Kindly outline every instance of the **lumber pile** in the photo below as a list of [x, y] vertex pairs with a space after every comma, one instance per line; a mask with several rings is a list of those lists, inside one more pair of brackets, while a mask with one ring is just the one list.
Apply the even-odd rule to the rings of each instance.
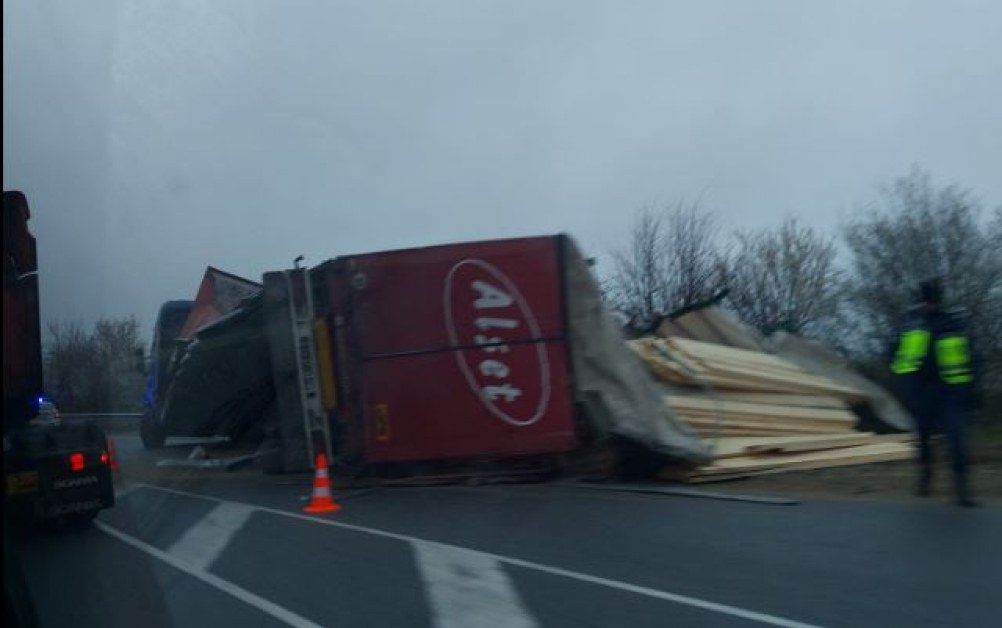
[[862, 399], [864, 395], [860, 391], [811, 374], [788, 361], [767, 353], [733, 348], [681, 338], [643, 338], [630, 341], [631, 348], [643, 357], [656, 376], [672, 383], [708, 385], [716, 389], [761, 392], [833, 395], [846, 400]]
[[799, 470], [808, 470], [909, 459], [913, 456], [909, 434], [876, 435], [871, 433], [856, 433], [843, 440], [847, 435], [835, 434], [814, 436], [784, 437], [797, 440], [786, 440], [782, 437], [766, 437], [724, 438], [717, 441], [716, 457], [712, 464], [687, 472], [683, 479], [696, 483], [722, 481], [751, 476]]
[[906, 435], [881, 436], [856, 431], [857, 419], [849, 407], [866, 396], [861, 391], [809, 373], [794, 364], [774, 355], [676, 337], [632, 339], [628, 344], [643, 360], [655, 378], [672, 386], [664, 398], [665, 406], [714, 447], [715, 457], [711, 464], [687, 473], [685, 479], [696, 482], [721, 480], [758, 474], [907, 459], [913, 454]]

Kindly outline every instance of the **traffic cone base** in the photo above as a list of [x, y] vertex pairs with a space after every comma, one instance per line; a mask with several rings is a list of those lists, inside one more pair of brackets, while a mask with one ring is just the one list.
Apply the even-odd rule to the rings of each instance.
[[331, 486], [325, 454], [321, 453], [316, 456], [315, 467], [316, 471], [313, 483], [312, 493], [310, 503], [304, 508], [304, 512], [311, 513], [327, 513], [336, 512], [341, 510], [341, 506], [334, 501], [331, 494]]
[[304, 512], [311, 513], [327, 513], [340, 511], [343, 508], [329, 497], [317, 497], [315, 496], [308, 505], [304, 508]]

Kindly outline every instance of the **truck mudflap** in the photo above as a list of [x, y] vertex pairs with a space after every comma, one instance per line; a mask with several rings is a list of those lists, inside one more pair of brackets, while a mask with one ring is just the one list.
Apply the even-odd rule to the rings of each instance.
[[41, 493], [36, 504], [36, 517], [46, 519], [95, 513], [100, 510], [114, 506], [115, 500], [110, 471], [105, 465], [67, 474], [62, 472], [49, 472], [49, 476], [40, 482]]
[[115, 500], [111, 473], [107, 465], [86, 467], [78, 471], [65, 471], [59, 468], [58, 460], [41, 464], [35, 468], [8, 473], [5, 479], [5, 494], [7, 505], [22, 516], [28, 516], [36, 520], [43, 520], [94, 514], [100, 510], [114, 506]]

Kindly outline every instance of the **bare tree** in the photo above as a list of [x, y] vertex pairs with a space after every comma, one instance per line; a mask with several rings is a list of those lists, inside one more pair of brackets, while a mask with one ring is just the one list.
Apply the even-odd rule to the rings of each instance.
[[[986, 356], [981, 365], [983, 369], [982, 383], [985, 394], [981, 410], [983, 416], [998, 422], [1002, 416], [1002, 281], [998, 281], [989, 296], [981, 334], [979, 354]], [[996, 263], [1002, 267], [1002, 228], [1002, 206], [995, 209], [994, 218], [988, 232], [989, 246], [995, 251]], [[990, 338], [987, 342], [982, 338]]]
[[698, 202], [688, 203], [681, 201], [666, 212], [666, 225], [664, 247], [668, 264], [666, 312], [688, 307], [711, 299], [723, 289], [726, 281], [726, 255], [722, 249], [719, 228], [713, 215], [702, 211]]
[[896, 180], [882, 191], [880, 200], [845, 226], [844, 239], [851, 256], [851, 279], [848, 291], [858, 323], [862, 350], [868, 355], [881, 355], [892, 344], [903, 313], [915, 300], [915, 288], [921, 280], [935, 276], [944, 278], [947, 306], [960, 310], [990, 369], [998, 367], [998, 357], [1002, 351], [1002, 315], [1002, 210], [995, 212], [995, 222], [988, 225], [981, 219], [981, 204], [968, 191], [955, 186], [935, 187], [928, 173], [914, 167], [909, 174]]
[[92, 336], [101, 364], [109, 383], [109, 407], [114, 410], [128, 410], [139, 409], [144, 388], [144, 378], [135, 367], [135, 350], [143, 345], [139, 338], [139, 324], [135, 316], [112, 319], [100, 319], [95, 323]]
[[630, 318], [647, 320], [658, 314], [664, 306], [667, 293], [666, 277], [668, 272], [663, 244], [664, 240], [664, 221], [663, 214], [648, 207], [641, 210], [636, 214], [629, 244], [624, 248], [613, 252], [614, 273], [608, 284], [608, 293], [614, 305]]
[[64, 412], [94, 412], [125, 411], [138, 409], [142, 398], [143, 378], [134, 368], [134, 351], [140, 344], [138, 336], [138, 322], [133, 316], [119, 319], [100, 319], [89, 333], [81, 323], [48, 323], [49, 337], [45, 354], [45, 375], [47, 392]]
[[743, 320], [766, 334], [780, 330], [815, 337], [827, 337], [827, 324], [838, 309], [840, 273], [836, 266], [836, 250], [832, 239], [823, 237], [812, 229], [801, 225], [793, 218], [786, 220], [779, 229], [737, 233], [735, 251], [728, 263], [728, 301]]
[[650, 321], [660, 315], [707, 300], [719, 292], [724, 282], [724, 265], [719, 246], [719, 231], [712, 216], [700, 210], [699, 204], [681, 202], [658, 209], [647, 207], [636, 214], [629, 244], [613, 253], [614, 272], [608, 283], [608, 293], [613, 306], [634, 320]]
[[96, 408], [103, 405], [102, 392], [106, 387], [99, 364], [99, 360], [90, 337], [83, 325], [77, 322], [68, 323], [50, 322], [48, 326], [49, 335], [44, 362], [45, 383], [48, 394], [63, 411], [72, 412]]

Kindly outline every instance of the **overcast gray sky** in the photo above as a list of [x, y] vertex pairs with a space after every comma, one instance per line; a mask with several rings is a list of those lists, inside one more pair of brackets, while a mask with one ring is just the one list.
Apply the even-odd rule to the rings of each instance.
[[39, 242], [44, 319], [83, 319], [137, 313], [147, 328], [160, 301], [193, 297], [206, 264], [257, 280], [263, 271], [284, 268], [301, 252], [311, 264], [342, 254], [462, 240], [569, 232], [591, 253], [603, 255], [625, 238], [632, 213], [643, 204], [699, 196], [727, 227], [773, 226], [790, 214], [831, 231], [849, 211], [873, 198], [879, 185], [920, 163], [939, 183], [960, 182], [993, 207], [1002, 201], [1002, 2], [841, 1], [565, 2], [182, 0], [3, 0], [3, 187], [27, 193]]

